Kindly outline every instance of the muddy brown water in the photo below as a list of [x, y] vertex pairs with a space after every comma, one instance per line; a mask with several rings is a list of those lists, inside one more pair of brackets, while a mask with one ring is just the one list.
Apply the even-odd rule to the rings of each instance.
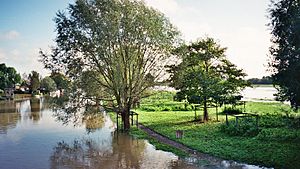
[[83, 118], [82, 124], [74, 126], [72, 125], [64, 125], [53, 117], [53, 111], [47, 107], [43, 98], [37, 99], [18, 101], [0, 101], [0, 169], [46, 169], [50, 168], [57, 169], [74, 169], [88, 168], [97, 169], [185, 169], [208, 168], [228, 168], [255, 169], [261, 167], [237, 163], [233, 161], [228, 161], [216, 159], [202, 159], [191, 157], [182, 159], [172, 153], [158, 150], [146, 140], [136, 139], [128, 135], [115, 131], [115, 125], [108, 116], [104, 113], [96, 118]]

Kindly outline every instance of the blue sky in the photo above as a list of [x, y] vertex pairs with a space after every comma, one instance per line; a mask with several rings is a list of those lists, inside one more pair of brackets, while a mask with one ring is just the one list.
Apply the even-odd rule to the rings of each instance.
[[[249, 77], [261, 77], [268, 74], [266, 71], [268, 49], [270, 45], [270, 32], [266, 25], [269, 21], [267, 17], [267, 10], [270, 0], [145, 0], [147, 4], [163, 12], [182, 33], [184, 38], [189, 41], [206, 36], [212, 37], [218, 40], [221, 45], [228, 48], [227, 53], [227, 57], [234, 63], [245, 70]], [[69, 3], [73, 3], [73, 0], [0, 0], [0, 61], [14, 67], [21, 73], [28, 73], [32, 70], [40, 71], [44, 75], [48, 74], [46, 70], [42, 70], [43, 66], [38, 61], [38, 53], [39, 49], [47, 50], [49, 46], [54, 45], [53, 40], [55, 37], [55, 26], [53, 19], [57, 11], [66, 9]]]

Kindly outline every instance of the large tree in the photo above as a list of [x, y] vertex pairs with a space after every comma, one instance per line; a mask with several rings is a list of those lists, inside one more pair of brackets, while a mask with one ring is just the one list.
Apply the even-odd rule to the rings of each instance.
[[270, 10], [269, 9], [271, 21], [269, 25], [272, 31], [272, 35], [273, 35], [271, 40], [273, 44], [270, 49], [270, 52], [272, 56], [271, 60], [269, 63], [270, 68], [273, 74], [272, 75], [274, 83], [277, 86], [278, 90], [277, 98], [282, 101], [286, 100], [290, 101], [292, 107], [297, 109], [300, 104], [300, 0], [281, 0], [279, 1], [273, 1]]
[[83, 72], [89, 72], [89, 79], [93, 78], [93, 83], [96, 82], [99, 89], [106, 93], [97, 99], [107, 99], [107, 95], [116, 102], [115, 110], [122, 115], [124, 129], [128, 130], [130, 128], [129, 117], [130, 109], [134, 101], [141, 96], [146, 89], [154, 85], [155, 81], [159, 79], [170, 50], [177, 41], [178, 32], [163, 14], [145, 5], [143, 1], [131, 0], [77, 0], [74, 4], [70, 4], [67, 13], [58, 12], [55, 19], [57, 31], [56, 42], [57, 46], [53, 48], [52, 54], [48, 55], [42, 52], [41, 54], [45, 67], [55, 71], [64, 71], [71, 79], [75, 81], [82, 78]]
[[51, 79], [53, 79], [56, 85], [56, 88], [62, 92], [62, 91], [67, 89], [69, 88], [71, 84], [69, 79], [63, 74], [59, 72], [55, 71], [53, 71], [50, 76]]
[[204, 38], [188, 45], [184, 45], [175, 50], [175, 54], [183, 61], [177, 65], [168, 66], [171, 74], [169, 81], [171, 82], [171, 86], [178, 90], [177, 96], [181, 99], [187, 98], [190, 102], [202, 104], [204, 108], [203, 120], [208, 121], [208, 105], [210, 102], [219, 103], [225, 99], [237, 95], [248, 83], [243, 79], [246, 75], [241, 68], [240, 70], [226, 58], [225, 54], [226, 48], [221, 47], [213, 38]]
[[56, 83], [55, 82], [51, 77], [47, 76], [48, 77], [43, 78], [40, 83], [40, 88], [44, 88], [42, 89], [47, 93], [54, 91], [57, 89]]
[[15, 84], [21, 82], [21, 78], [20, 74], [16, 72], [16, 70], [12, 67], [8, 67], [3, 63], [1, 64], [0, 65], [0, 89], [4, 90], [6, 88], [14, 87]]
[[40, 77], [38, 72], [34, 71], [32, 71], [29, 75], [30, 86], [29, 87], [32, 93], [35, 94], [40, 87]]

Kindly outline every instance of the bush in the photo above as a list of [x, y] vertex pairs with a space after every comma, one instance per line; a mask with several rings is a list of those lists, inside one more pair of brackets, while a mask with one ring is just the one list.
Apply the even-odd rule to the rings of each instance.
[[287, 120], [288, 126], [291, 128], [296, 129], [300, 129], [300, 117], [288, 117]]
[[300, 118], [298, 117], [288, 117], [280, 115], [264, 115], [263, 117], [262, 115], [260, 122], [260, 126], [266, 128], [271, 128], [288, 127], [294, 129], [300, 129]]
[[242, 113], [242, 110], [235, 108], [228, 107], [230, 108], [226, 108], [220, 113], [223, 114], [238, 114]]
[[225, 123], [220, 126], [220, 131], [225, 133], [231, 136], [236, 136], [251, 137], [255, 136], [260, 132], [259, 128], [256, 127], [256, 123], [255, 119], [252, 119], [244, 118], [239, 120], [239, 124], [237, 126], [235, 122], [236, 121], [231, 120], [228, 125]]
[[296, 130], [293, 130], [285, 128], [265, 128], [267, 129], [262, 129], [262, 131], [257, 135], [257, 139], [261, 140], [270, 141], [283, 141], [288, 142], [293, 141], [297, 142], [300, 141], [300, 132]]
[[282, 116], [280, 115], [264, 115], [260, 117], [260, 121], [259, 123], [261, 127], [266, 128], [270, 128], [285, 127], [287, 126], [286, 122]]

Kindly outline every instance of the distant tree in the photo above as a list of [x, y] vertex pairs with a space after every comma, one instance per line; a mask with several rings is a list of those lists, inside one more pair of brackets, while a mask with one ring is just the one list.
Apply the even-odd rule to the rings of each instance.
[[268, 76], [264, 76], [260, 79], [261, 78], [252, 78], [247, 80], [249, 83], [254, 84], [273, 84], [273, 82], [272, 77]]
[[46, 77], [41, 80], [40, 88], [44, 90], [45, 90], [46, 93], [48, 93], [56, 90], [56, 84], [54, 80], [48, 76]]
[[130, 110], [136, 98], [140, 98], [144, 91], [155, 84], [155, 81], [159, 79], [170, 50], [177, 39], [178, 32], [163, 14], [145, 5], [144, 1], [130, 0], [111, 0], [107, 1], [89, 0], [77, 0], [74, 5], [70, 5], [68, 9], [68, 14], [59, 12], [55, 20], [57, 29], [56, 48], [54, 48], [51, 56], [45, 54], [41, 51], [42, 60], [46, 68], [53, 70], [63, 69], [69, 77], [73, 80], [81, 79], [84, 72], [90, 71], [90, 76], [100, 89], [105, 92], [104, 99], [108, 96], [116, 102], [115, 112], [121, 113], [125, 131], [130, 128], [129, 117]]
[[177, 49], [175, 53], [183, 61], [178, 65], [168, 66], [169, 68], [171, 86], [178, 90], [177, 96], [182, 98], [187, 98], [189, 102], [202, 104], [204, 108], [204, 121], [208, 121], [208, 102], [219, 102], [227, 97], [236, 95], [243, 88], [249, 84], [243, 79], [246, 75], [242, 70], [238, 68], [228, 60], [226, 59], [225, 54], [226, 48], [223, 48], [211, 38], [205, 38], [207, 39], [202, 39], [189, 45], [185, 45]]
[[273, 44], [270, 49], [270, 52], [272, 56], [271, 60], [269, 63], [269, 67], [272, 72], [272, 77], [275, 85], [280, 86], [276, 88], [278, 89], [277, 99], [283, 101], [287, 100], [291, 102], [291, 107], [298, 109], [300, 102], [300, 36], [300, 0], [282, 0], [278, 1], [273, 1], [269, 10], [270, 16], [271, 21], [269, 25], [272, 31], [272, 35], [273, 35], [271, 40]]
[[36, 93], [40, 86], [40, 80], [39, 73], [35, 71], [32, 71], [29, 75], [30, 85], [30, 89], [32, 93]]
[[29, 89], [30, 83], [29, 75], [28, 75], [25, 73], [22, 74], [21, 82], [21, 86], [28, 87]]
[[53, 79], [56, 85], [57, 89], [58, 89], [62, 91], [64, 89], [68, 89], [70, 85], [70, 81], [66, 76], [59, 72], [52, 72], [50, 76], [51, 79]]
[[14, 87], [15, 84], [21, 82], [21, 78], [20, 74], [16, 72], [16, 70], [12, 67], [8, 67], [3, 63], [1, 64], [0, 65], [0, 89], [4, 90], [5, 88]]

